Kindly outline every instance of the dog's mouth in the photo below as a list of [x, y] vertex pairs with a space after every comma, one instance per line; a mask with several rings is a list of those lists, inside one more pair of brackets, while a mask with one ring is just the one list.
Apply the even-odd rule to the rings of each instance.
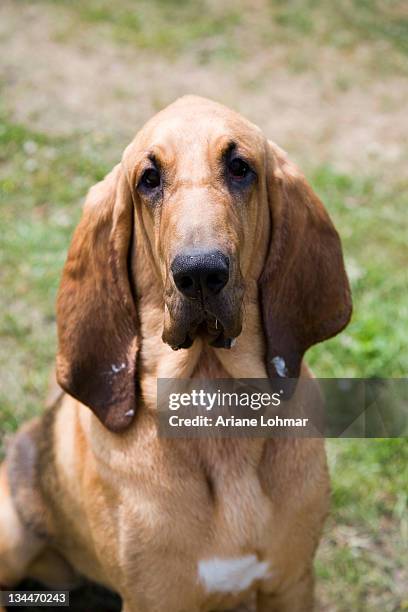
[[205, 307], [199, 307], [190, 303], [185, 303], [180, 307], [176, 307], [169, 319], [165, 324], [162, 338], [164, 342], [170, 345], [173, 350], [186, 349], [190, 348], [196, 338], [201, 338], [211, 346], [217, 348], [229, 349], [233, 347], [236, 338], [241, 332], [241, 317], [239, 308], [229, 309], [225, 307], [216, 309], [217, 314]]
[[191, 272], [191, 276], [195, 284], [191, 292], [180, 284], [181, 280], [177, 276], [177, 288], [174, 282], [170, 282], [166, 287], [164, 294], [165, 309], [164, 314], [163, 342], [167, 343], [173, 350], [186, 349], [190, 348], [198, 337], [212, 347], [216, 348], [231, 349], [234, 345], [235, 339], [240, 335], [242, 328], [244, 285], [241, 275], [236, 272], [233, 276], [231, 270], [228, 283], [220, 289], [212, 285], [212, 275], [210, 274], [205, 277], [206, 286], [199, 286], [201, 291], [197, 291], [198, 281]]
[[221, 320], [207, 311], [203, 311], [203, 319], [197, 323], [192, 325], [186, 333], [184, 341], [179, 344], [174, 344], [170, 346], [174, 350], [190, 348], [194, 342], [195, 338], [200, 337], [207, 341], [209, 345], [218, 348], [230, 349], [234, 345], [236, 338], [231, 336], [226, 333], [224, 324]]

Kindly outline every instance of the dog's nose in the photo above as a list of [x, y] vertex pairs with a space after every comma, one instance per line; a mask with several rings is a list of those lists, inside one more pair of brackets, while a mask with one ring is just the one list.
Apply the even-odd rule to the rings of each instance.
[[192, 254], [180, 254], [175, 257], [171, 265], [171, 270], [175, 284], [180, 292], [185, 296], [191, 299], [198, 299], [218, 294], [224, 287], [227, 283], [229, 278], [229, 259], [221, 251], [211, 251], [211, 252]]

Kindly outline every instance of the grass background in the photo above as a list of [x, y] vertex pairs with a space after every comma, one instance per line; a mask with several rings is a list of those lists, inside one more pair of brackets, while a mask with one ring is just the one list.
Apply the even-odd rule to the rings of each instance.
[[[26, 419], [41, 411], [55, 351], [55, 294], [68, 243], [80, 214], [80, 207], [87, 189], [108, 171], [141, 123], [176, 95], [189, 91], [208, 94], [243, 111], [267, 130], [276, 129], [280, 143], [297, 159], [326, 205], [342, 237], [354, 299], [353, 321], [342, 335], [309, 351], [308, 360], [317, 376], [406, 377], [408, 369], [407, 237], [408, 227], [407, 123], [399, 105], [408, 89], [408, 14], [405, 3], [391, 0], [343, 0], [323, 3], [316, 0], [263, 0], [228, 2], [173, 0], [138, 1], [78, 0], [50, 0], [5, 2], [2, 9], [0, 88], [0, 259], [1, 288], [0, 341], [0, 454], [7, 438]], [[391, 612], [408, 609], [408, 442], [402, 440], [340, 440], [327, 442], [333, 485], [332, 512], [317, 559], [319, 605], [321, 610]], [[291, 113], [281, 129], [279, 117], [264, 118], [268, 102], [276, 111], [289, 105]], [[309, 123], [321, 126], [318, 131], [303, 132], [306, 112]], [[130, 89], [131, 65], [135, 72], [137, 95]], [[343, 112], [344, 131], [337, 130], [336, 123]], [[273, 74], [279, 74], [279, 88], [274, 89]], [[82, 75], [92, 74], [92, 85]], [[294, 102], [293, 89], [301, 102]]]

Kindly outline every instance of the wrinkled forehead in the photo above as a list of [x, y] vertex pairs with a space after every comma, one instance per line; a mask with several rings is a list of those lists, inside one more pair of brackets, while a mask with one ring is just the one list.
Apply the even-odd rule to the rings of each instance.
[[230, 145], [235, 145], [237, 149], [255, 163], [262, 154], [264, 147], [264, 138], [259, 128], [240, 115], [220, 105], [208, 101], [183, 103], [183, 99], [166, 108], [151, 119], [136, 136], [133, 142], [134, 150], [138, 157], [147, 156], [153, 154], [165, 162], [175, 161], [181, 164], [183, 160], [194, 160], [202, 162], [220, 156]]

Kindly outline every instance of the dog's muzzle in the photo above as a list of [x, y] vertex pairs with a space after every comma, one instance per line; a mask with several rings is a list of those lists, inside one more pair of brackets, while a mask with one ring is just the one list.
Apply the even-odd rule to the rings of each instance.
[[170, 265], [170, 275], [172, 282], [169, 288], [167, 306], [170, 317], [164, 328], [163, 341], [168, 343], [173, 349], [189, 348], [197, 335], [205, 338], [211, 346], [222, 348], [231, 348], [234, 338], [241, 332], [240, 305], [242, 292], [236, 281], [236, 267], [229, 257], [221, 251], [215, 250], [193, 250], [177, 254]]

